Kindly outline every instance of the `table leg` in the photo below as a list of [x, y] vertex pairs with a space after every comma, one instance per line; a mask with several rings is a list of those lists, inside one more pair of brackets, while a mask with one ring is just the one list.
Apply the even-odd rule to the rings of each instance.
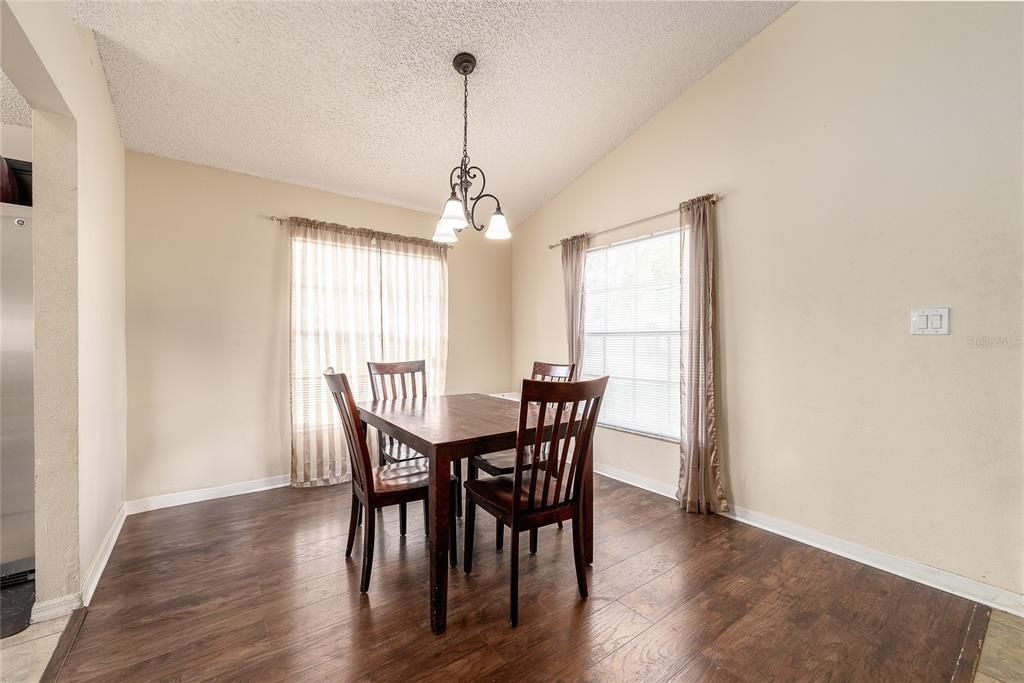
[[436, 634], [441, 634], [446, 630], [449, 554], [449, 512], [451, 488], [451, 457], [442, 450], [438, 450], [430, 461], [429, 474], [429, 493], [430, 527], [429, 531], [430, 559], [429, 579], [430, 583], [430, 609], [431, 629]]

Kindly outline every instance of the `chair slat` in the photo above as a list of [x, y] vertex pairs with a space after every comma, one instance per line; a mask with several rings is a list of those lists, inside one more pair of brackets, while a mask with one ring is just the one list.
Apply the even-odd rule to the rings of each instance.
[[[584, 458], [591, 455], [582, 449], [591, 447], [592, 431], [588, 435], [579, 437], [575, 441], [572, 457], [567, 476], [567, 480], [573, 488], [572, 497], [578, 496], [577, 481], [582, 474], [581, 464]], [[600, 404], [591, 398], [584, 404], [582, 424], [580, 428], [588, 428], [591, 423], [596, 421], [597, 408]]]
[[556, 408], [555, 415], [552, 425], [553, 432], [552, 437], [547, 446], [547, 458], [545, 462], [544, 473], [544, 480], [541, 499], [544, 505], [548, 505], [548, 495], [554, 467], [555, 463], [551, 461], [551, 454], [554, 453], [557, 457], [559, 436], [561, 429], [563, 411], [566, 404], [563, 402], [558, 402]]
[[[549, 455], [549, 466], [557, 467], [555, 501], [559, 501], [563, 482], [565, 482], [564, 475], [565, 462], [568, 454], [576, 423], [579, 402], [572, 402], [572, 406], [566, 436], [562, 448], [562, 452], [555, 463], [550, 462], [551, 459]], [[571, 487], [566, 483], [565, 493], [567, 500], [571, 493]]]
[[531, 457], [531, 472], [528, 503], [526, 508], [532, 510], [534, 507], [537, 479], [538, 465], [544, 437], [545, 418], [547, 413], [547, 403], [542, 401], [539, 406], [535, 437]]

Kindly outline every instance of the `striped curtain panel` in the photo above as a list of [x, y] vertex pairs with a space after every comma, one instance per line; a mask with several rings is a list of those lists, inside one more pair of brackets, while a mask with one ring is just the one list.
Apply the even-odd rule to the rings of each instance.
[[348, 375], [357, 401], [371, 398], [366, 362], [426, 359], [430, 393], [443, 394], [447, 354], [447, 247], [424, 240], [296, 218], [288, 220], [291, 238], [291, 361], [290, 365], [291, 425], [291, 485], [297, 487], [325, 486], [350, 479], [348, 452], [339, 415], [321, 374], [329, 367]]

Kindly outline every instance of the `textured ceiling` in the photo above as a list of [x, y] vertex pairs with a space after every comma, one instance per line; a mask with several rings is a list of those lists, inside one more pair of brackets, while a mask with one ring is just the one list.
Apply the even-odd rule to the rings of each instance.
[[385, 2], [75, 2], [67, 3], [75, 21], [94, 29], [125, 143], [133, 150], [435, 212], [446, 198], [448, 172], [459, 163], [462, 140], [462, 82], [451, 66], [452, 56], [463, 49], [477, 54], [478, 68], [470, 78], [470, 156], [487, 174], [488, 190], [498, 195], [511, 221], [523, 220], [679, 94], [784, 12], [790, 3], [731, 2]]
[[7, 124], [14, 124], [24, 126], [31, 126], [31, 110], [28, 104], [21, 96], [6, 75], [0, 72], [0, 122]]

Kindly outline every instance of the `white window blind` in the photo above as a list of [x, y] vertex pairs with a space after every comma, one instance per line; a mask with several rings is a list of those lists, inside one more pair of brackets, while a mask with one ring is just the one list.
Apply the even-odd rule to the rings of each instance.
[[680, 231], [672, 231], [645, 238], [590, 250], [587, 256], [585, 287], [585, 336], [582, 375], [586, 378], [608, 375], [609, 379], [600, 419], [602, 425], [676, 440], [680, 439], [680, 298], [681, 294]]

